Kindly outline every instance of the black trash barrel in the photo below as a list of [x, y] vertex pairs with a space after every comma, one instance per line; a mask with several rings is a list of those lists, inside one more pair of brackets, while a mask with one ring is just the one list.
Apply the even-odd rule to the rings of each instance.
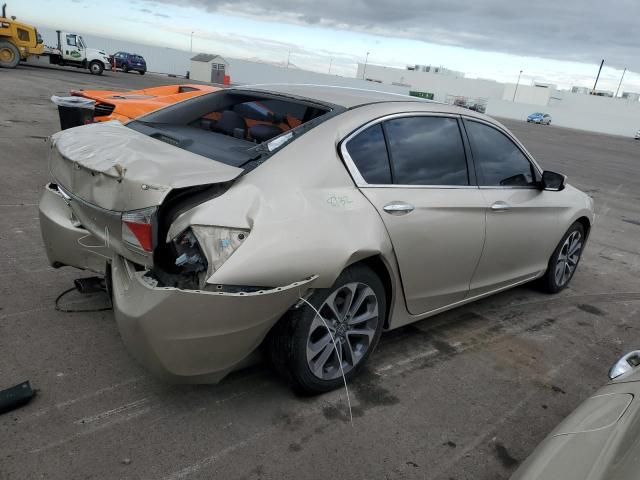
[[52, 96], [51, 101], [57, 105], [60, 119], [60, 125], [62, 130], [88, 124], [93, 122], [95, 101], [88, 98], [71, 96], [72, 97], [64, 97]]

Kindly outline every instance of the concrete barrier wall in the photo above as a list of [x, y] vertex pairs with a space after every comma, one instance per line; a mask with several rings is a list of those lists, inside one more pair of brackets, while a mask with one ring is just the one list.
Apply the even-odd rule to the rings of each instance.
[[487, 105], [486, 113], [492, 116], [524, 120], [529, 114], [539, 111], [551, 114], [553, 121], [553, 125], [603, 133], [632, 137], [640, 127], [640, 102], [633, 102], [622, 99], [618, 99], [562, 92], [555, 92], [549, 101], [549, 105], [545, 106], [512, 102], [507, 100], [495, 99], [490, 99]]

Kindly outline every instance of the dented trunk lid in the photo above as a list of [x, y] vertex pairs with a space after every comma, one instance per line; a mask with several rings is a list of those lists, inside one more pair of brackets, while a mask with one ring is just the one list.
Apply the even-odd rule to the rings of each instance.
[[167, 144], [126, 127], [118, 122], [107, 122], [87, 125], [63, 131], [52, 136], [50, 160], [50, 172], [78, 221], [100, 241], [100, 247], [106, 247], [132, 261], [148, 266], [152, 266], [152, 255], [146, 252], [133, 250], [122, 241], [121, 216], [123, 212], [159, 206], [172, 190], [229, 182], [236, 178], [244, 171], [240, 168], [230, 166]]
[[59, 132], [52, 136], [50, 170], [56, 181], [68, 192], [95, 206], [108, 210], [121, 212], [159, 205], [172, 189], [232, 181], [242, 173], [242, 169], [217, 162], [147, 136], [124, 126], [118, 122], [104, 122], [87, 125]]

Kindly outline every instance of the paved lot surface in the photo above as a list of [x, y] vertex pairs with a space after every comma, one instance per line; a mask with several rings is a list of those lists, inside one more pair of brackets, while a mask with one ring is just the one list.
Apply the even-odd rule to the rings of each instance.
[[[314, 479], [318, 478], [495, 480], [505, 479], [562, 418], [606, 381], [606, 369], [621, 352], [640, 346], [640, 141], [515, 122], [506, 122], [545, 167], [568, 174], [571, 182], [596, 197], [598, 217], [586, 253], [571, 287], [558, 296], [545, 296], [528, 285], [384, 335], [366, 374], [350, 386], [354, 418], [350, 424], [343, 390], [314, 398], [298, 398], [263, 365], [233, 375], [218, 386], [169, 386], [155, 380], [130, 359], [122, 345], [111, 312], [69, 314], [53, 310], [54, 299], [82, 273], [68, 269], [49, 269], [39, 235], [37, 201], [47, 178], [46, 137], [57, 130], [58, 119], [49, 97], [76, 88], [135, 88], [176, 82], [156, 75], [111, 74], [96, 78], [84, 72], [25, 67], [12, 71], [0, 70], [0, 313], [0, 388], [28, 379], [40, 390], [30, 405], [0, 417], [0, 479], [126, 478], [131, 479]], [[103, 306], [105, 297], [76, 298], [77, 306]]]

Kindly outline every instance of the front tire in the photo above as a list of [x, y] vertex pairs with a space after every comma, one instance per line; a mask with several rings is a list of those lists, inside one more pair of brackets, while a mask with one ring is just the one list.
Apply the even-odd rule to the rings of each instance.
[[128, 73], [129, 69], [127, 64], [125, 62], [122, 66], [122, 69], [123, 73]]
[[103, 71], [104, 71], [104, 67], [102, 63], [98, 61], [92, 61], [89, 65], [89, 70], [91, 74], [96, 75], [102, 75]]
[[16, 46], [12, 43], [8, 41], [4, 40], [0, 40], [0, 67], [7, 68], [15, 68], [19, 64], [20, 58], [20, 54]]
[[347, 382], [357, 375], [377, 345], [386, 319], [386, 300], [384, 287], [379, 277], [365, 265], [353, 265], [342, 272], [332, 287], [316, 290], [307, 300], [321, 314], [322, 318], [307, 303], [302, 303], [298, 308], [289, 310], [272, 330], [267, 340], [268, 353], [274, 368], [291, 383], [296, 391], [305, 394], [319, 394], [344, 386], [343, 373]]
[[547, 270], [545, 274], [541, 279], [542, 288], [549, 293], [557, 293], [566, 288], [574, 275], [580, 261], [585, 241], [585, 231], [583, 225], [576, 221], [567, 231], [556, 248], [549, 261]]

